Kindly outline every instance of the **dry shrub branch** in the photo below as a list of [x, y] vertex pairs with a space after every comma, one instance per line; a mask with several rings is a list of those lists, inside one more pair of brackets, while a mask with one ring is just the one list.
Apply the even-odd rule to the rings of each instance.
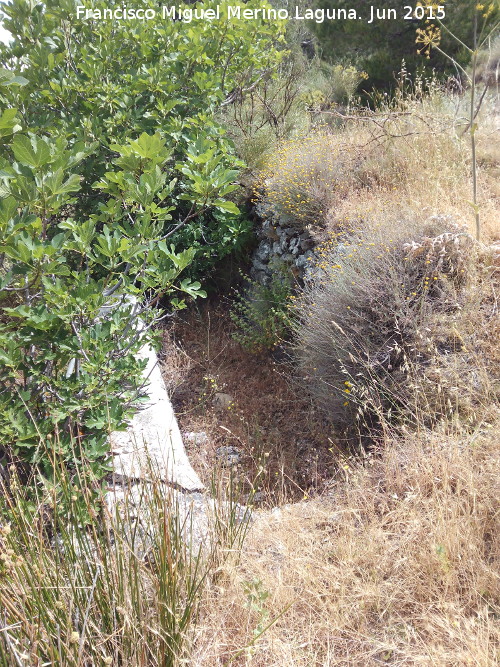
[[487, 313], [492, 288], [490, 269], [481, 266], [479, 245], [465, 232], [452, 227], [448, 220], [435, 218], [426, 229], [420, 230], [410, 222], [401, 221], [399, 227], [390, 226], [334, 244], [327, 253], [316, 280], [307, 286], [297, 306], [301, 319], [297, 327], [296, 348], [299, 371], [309, 390], [335, 424], [381, 427], [386, 422], [429, 426], [440, 418], [459, 416], [474, 424], [482, 415], [482, 407], [492, 399], [495, 389], [493, 381], [498, 365], [487, 370], [477, 325]]

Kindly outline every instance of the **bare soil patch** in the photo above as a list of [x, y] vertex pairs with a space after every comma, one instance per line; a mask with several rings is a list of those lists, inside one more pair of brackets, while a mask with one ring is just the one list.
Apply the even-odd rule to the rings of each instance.
[[337, 468], [338, 455], [332, 445], [332, 429], [312, 405], [302, 388], [295, 384], [291, 368], [268, 353], [257, 355], [249, 353], [230, 336], [235, 327], [229, 317], [227, 304], [206, 303], [200, 308], [182, 312], [164, 331], [164, 351], [161, 357], [163, 373], [183, 434], [206, 434], [206, 437], [187, 436], [185, 443], [190, 460], [205, 484], [210, 485], [214, 469], [222, 466], [217, 451], [222, 447], [235, 447], [241, 454], [240, 463], [226, 470], [241, 482], [243, 491], [248, 494], [253, 484], [258, 494], [256, 501], [274, 504], [302, 499], [323, 490], [327, 481], [331, 482]]

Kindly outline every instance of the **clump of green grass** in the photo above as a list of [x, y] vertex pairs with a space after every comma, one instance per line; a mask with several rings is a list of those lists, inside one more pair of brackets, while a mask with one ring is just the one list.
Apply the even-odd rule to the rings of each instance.
[[269, 284], [265, 285], [247, 278], [248, 285], [246, 290], [237, 294], [230, 312], [231, 319], [237, 328], [232, 337], [249, 351], [255, 353], [273, 349], [282, 342], [289, 335], [292, 325], [293, 312], [291, 308], [291, 302], [294, 280], [289, 270], [284, 267], [277, 267], [272, 274]]
[[[119, 504], [96, 500], [88, 489], [81, 495], [64, 471], [56, 481], [70, 511], [59, 511], [51, 493], [40, 490], [36, 496], [20, 483], [16, 466], [12, 465], [0, 491], [0, 605], [2, 609], [0, 636], [0, 665], [155, 665], [165, 667], [178, 664], [187, 658], [205, 586], [216, 579], [218, 569], [231, 552], [238, 553], [248, 526], [248, 512], [239, 517], [234, 488], [225, 494], [222, 502], [214, 503], [201, 536], [196, 533], [191, 513], [185, 509], [189, 500], [163, 484], [158, 475], [140, 486], [141, 493], [134, 493], [132, 487], [123, 487]], [[81, 504], [92, 521], [82, 522]]]

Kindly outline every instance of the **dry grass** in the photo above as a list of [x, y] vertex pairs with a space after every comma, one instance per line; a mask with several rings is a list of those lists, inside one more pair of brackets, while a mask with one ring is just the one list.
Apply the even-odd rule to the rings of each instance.
[[[230, 336], [230, 324], [223, 308], [191, 313], [172, 330], [170, 364], [182, 370], [173, 396], [184, 430], [205, 430], [209, 436], [208, 447], [190, 451], [194, 464], [206, 474], [213, 468], [215, 446], [234, 443], [245, 451], [247, 457], [238, 474], [250, 484], [260, 461], [265, 461], [262, 487], [271, 505], [288, 498], [296, 501], [307, 487], [299, 483], [310, 465], [304, 458], [319, 455], [314, 465], [317, 475], [323, 476], [320, 496], [257, 514], [239, 560], [228, 561], [206, 590], [189, 663], [195, 666], [239, 665], [305, 667], [393, 665], [397, 666], [488, 667], [498, 664], [500, 652], [500, 622], [498, 478], [500, 413], [494, 402], [484, 403], [475, 429], [463, 429], [458, 422], [445, 421], [433, 431], [403, 429], [397, 437], [390, 437], [362, 460], [342, 455], [342, 445], [326, 429], [311, 435], [320, 422], [316, 414], [308, 415], [309, 403], [299, 395], [270, 357], [248, 355]], [[494, 290], [477, 310], [469, 331], [490, 372], [499, 366], [498, 323]], [[234, 395], [235, 411], [215, 407], [203, 377], [216, 379], [217, 388]]]
[[[442, 375], [453, 370], [461, 400], [465, 384], [474, 401], [467, 429], [461, 421], [467, 414], [449, 413], [429, 431], [418, 418], [411, 429], [401, 424], [398, 437], [386, 429], [383, 441], [362, 460], [345, 456], [340, 440], [324, 430], [334, 464], [329, 467], [330, 480], [318, 497], [258, 514], [238, 563], [227, 564], [205, 598], [190, 664], [211, 667], [230, 664], [260, 667], [394, 666], [492, 667], [500, 661], [500, 621], [498, 480], [500, 415], [498, 409], [499, 318], [494, 264], [481, 276], [473, 256], [463, 309], [429, 318], [436, 339], [451, 340], [458, 323], [467, 346], [442, 352]], [[396, 227], [411, 219], [413, 229], [422, 230], [424, 221], [438, 213], [474, 229], [470, 206], [470, 154], [462, 128], [460, 104], [439, 97], [414, 101], [379, 127], [371, 121], [347, 121], [342, 128], [286, 144], [264, 174], [263, 204], [297, 225], [313, 226], [328, 245], [334, 233], [356, 230], [362, 246], [367, 244], [364, 230], [376, 227], [381, 230], [384, 251], [390, 252], [390, 229], [406, 243], [408, 228], [396, 234]], [[242, 361], [242, 351], [218, 336], [221, 357], [217, 372], [245, 412], [244, 423], [280, 424], [268, 464], [271, 469], [282, 447], [285, 460], [300, 460], [301, 450], [287, 446], [287, 437], [302, 426], [307, 403], [292, 392], [277, 416], [271, 408], [286, 386], [271, 381], [265, 358]], [[479, 120], [480, 199], [485, 241], [500, 238], [495, 174], [500, 165], [494, 140], [499, 118], [490, 103]], [[473, 398], [471, 377], [482, 372], [489, 390]], [[321, 439], [311, 438], [308, 450], [325, 451]], [[354, 288], [346, 283], [346, 304], [357, 299]], [[362, 287], [369, 299], [372, 282]], [[431, 394], [439, 383], [428, 380]], [[275, 499], [270, 481], [265, 490]]]
[[385, 422], [429, 425], [440, 418], [452, 420], [456, 415], [474, 425], [481, 418], [484, 406], [499, 399], [495, 381], [500, 373], [498, 355], [480, 336], [495, 338], [497, 317], [496, 292], [499, 286], [489, 256], [485, 257], [480, 245], [446, 219], [433, 218], [422, 228], [411, 220], [386, 221], [385, 226], [359, 237], [326, 246], [318, 278], [304, 289], [302, 297], [296, 301], [298, 316], [296, 327], [295, 355], [298, 371], [311, 394], [332, 422], [355, 426], [382, 426]]
[[255, 643], [253, 654], [240, 654], [232, 664], [281, 667], [403, 665], [492, 667], [499, 662], [500, 625], [498, 477], [499, 451], [495, 431], [500, 423], [491, 421], [471, 436], [422, 433], [386, 444], [384, 450], [361, 466], [351, 462], [345, 472], [345, 480], [334, 485], [329, 495], [315, 501], [304, 502], [261, 515], [254, 524], [243, 553], [241, 566], [227, 569], [205, 604], [191, 665], [228, 665], [228, 658], [249, 642], [261, 614], [245, 605], [244, 584], [256, 579], [269, 596], [263, 605], [269, 610], [271, 620], [290, 604], [291, 608]]
[[[471, 156], [463, 100], [435, 91], [433, 95], [422, 98], [401, 100], [399, 106], [350, 116], [337, 127], [320, 129], [314, 134], [285, 143], [273, 154], [261, 176], [257, 190], [264, 209], [282, 216], [287, 223], [334, 231], [370, 220], [383, 220], [388, 209], [409, 210], [425, 217], [445, 213], [473, 229], [473, 216], [469, 202], [471, 198]], [[479, 116], [477, 136], [479, 172], [479, 198], [485, 240], [498, 237], [498, 186], [497, 179], [500, 162], [498, 139], [500, 124], [497, 99], [492, 97], [486, 100]]]
[[[227, 562], [205, 594], [190, 662], [193, 666], [252, 665], [256, 667], [370, 667], [378, 665], [441, 667], [492, 667], [500, 661], [500, 622], [498, 478], [500, 417], [497, 398], [499, 353], [498, 272], [494, 264], [482, 275], [471, 255], [471, 274], [462, 311], [440, 313], [427, 321], [436, 340], [453, 340], [458, 325], [466, 347], [441, 354], [442, 374], [454, 373], [461, 399], [471, 394], [473, 418], [463, 427], [464, 412], [445, 415], [432, 431], [422, 426], [426, 419], [417, 419], [411, 428], [400, 424], [398, 437], [386, 429], [383, 441], [361, 460], [346, 455], [340, 442], [270, 356], [252, 357], [232, 340], [224, 310], [189, 317], [174, 328], [175, 345], [182, 344], [187, 373], [173, 394], [184, 430], [205, 430], [210, 436], [206, 452], [190, 451], [196, 466], [207, 474], [214, 464], [214, 449], [222, 443], [243, 447], [247, 457], [240, 474], [249, 484], [264, 460], [263, 487], [271, 505], [290, 498], [301, 502], [258, 513], [238, 562]], [[390, 252], [392, 233], [406, 243], [409, 229], [422, 230], [425, 221], [438, 213], [474, 229], [470, 206], [470, 156], [466, 140], [460, 136], [460, 107], [438, 98], [411, 102], [408, 115], [394, 116], [381, 129], [367, 121], [348, 121], [342, 128], [284, 145], [265, 175], [263, 204], [297, 225], [312, 225], [328, 250], [336, 233], [357, 232], [351, 243], [367, 246], [366, 229], [379, 228], [384, 252]], [[480, 199], [485, 241], [500, 238], [495, 175], [500, 163], [494, 141], [499, 118], [490, 105], [479, 120]], [[234, 412], [213, 406], [214, 385], [234, 397]], [[473, 397], [471, 377], [483, 372], [489, 390]], [[354, 288], [346, 282], [345, 299], [357, 300]], [[299, 500], [309, 489], [321, 490], [312, 499]], [[372, 282], [362, 285], [369, 299]], [[429, 392], [438, 385], [429, 377]], [[303, 476], [316, 484], [302, 484]]]
[[[97, 498], [90, 485], [77, 490], [64, 468], [56, 469], [55, 485], [60, 490], [56, 505], [49, 484], [44, 488], [21, 484], [16, 467], [12, 465], [0, 481], [0, 661], [2, 667], [25, 666], [92, 667], [106, 665], [133, 667], [176, 667], [189, 657], [190, 640], [202, 597], [201, 592], [208, 579], [217, 577], [217, 569], [224, 559], [238, 551], [248, 526], [247, 517], [235, 503], [234, 496], [220, 485], [217, 489], [217, 505], [197, 520], [191, 513], [190, 497], [179, 494], [164, 484], [154, 466], [148, 469], [149, 482], [118, 487], [115, 494]], [[98, 519], [91, 524], [84, 522], [91, 516]], [[83, 480], [88, 484], [89, 474]]]

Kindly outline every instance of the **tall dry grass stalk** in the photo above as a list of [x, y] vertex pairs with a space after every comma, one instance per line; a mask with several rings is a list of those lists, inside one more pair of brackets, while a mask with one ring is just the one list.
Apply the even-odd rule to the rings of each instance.
[[[217, 578], [218, 569], [227, 558], [238, 553], [248, 526], [248, 515], [238, 507], [234, 488], [220, 490], [219, 502], [198, 504], [209, 512], [197, 518], [189, 511], [191, 499], [167, 487], [152, 470], [150, 482], [118, 489], [119, 504], [91, 501], [90, 488], [78, 490], [63, 472], [57, 480], [60, 503], [71, 509], [66, 513], [53, 506], [51, 494], [34, 496], [22, 486], [13, 466], [8, 481], [2, 482], [0, 501], [0, 665], [51, 665], [80, 667], [86, 665], [169, 666], [184, 664], [192, 645], [192, 631], [207, 584]], [[92, 522], [81, 522], [82, 515], [95, 517]]]

